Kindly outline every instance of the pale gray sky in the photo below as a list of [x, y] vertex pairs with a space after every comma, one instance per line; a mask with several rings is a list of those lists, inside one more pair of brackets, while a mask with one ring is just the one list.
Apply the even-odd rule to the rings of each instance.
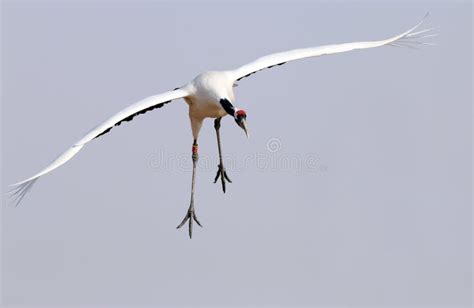
[[428, 26], [439, 26], [438, 46], [418, 50], [386, 47], [300, 61], [258, 73], [241, 81], [237, 91], [237, 105], [247, 110], [252, 136], [249, 141], [231, 119], [223, 119], [223, 147], [232, 181], [225, 196], [213, 181], [216, 169], [217, 149], [212, 121], [205, 123], [200, 140], [201, 161], [197, 180], [196, 211], [205, 229], [196, 229], [192, 241], [184, 230], [175, 230], [189, 204], [191, 135], [185, 102], [179, 101], [141, 116], [93, 142], [67, 164], [40, 180], [18, 208], [2, 205], [2, 301], [5, 306], [107, 307], [122, 306], [279, 306], [470, 307], [472, 284], [471, 248], [472, 138], [472, 4], [467, 1], [391, 2], [383, 5], [372, 2], [271, 2], [219, 4], [212, 2], [174, 4], [148, 1], [86, 1], [82, 2], [2, 1], [2, 188], [35, 173], [100, 121], [141, 98], [180, 86], [204, 70], [233, 68], [271, 52], [332, 43], [386, 38], [411, 27], [429, 10]]

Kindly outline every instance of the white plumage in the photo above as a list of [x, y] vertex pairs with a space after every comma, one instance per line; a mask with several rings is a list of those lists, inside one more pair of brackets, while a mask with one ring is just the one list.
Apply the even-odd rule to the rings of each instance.
[[[235, 96], [233, 90], [236, 81], [264, 69], [284, 64], [291, 61], [306, 58], [345, 52], [358, 49], [365, 49], [388, 45], [414, 47], [418, 45], [433, 45], [430, 43], [422, 42], [418, 40], [437, 35], [428, 33], [431, 29], [416, 31], [426, 18], [426, 15], [418, 24], [406, 31], [389, 39], [374, 41], [346, 43], [299, 49], [267, 55], [234, 70], [205, 72], [199, 75], [189, 83], [175, 90], [152, 96], [133, 104], [117, 113], [94, 128], [57, 158], [49, 165], [31, 177], [12, 185], [11, 194], [12, 199], [17, 206], [38, 178], [52, 171], [67, 162], [73, 157], [90, 141], [110, 131], [113, 127], [130, 120], [137, 115], [163, 106], [173, 100], [183, 98], [189, 106], [189, 115], [194, 139], [193, 158], [194, 166], [197, 161], [197, 141], [204, 118], [214, 118], [218, 141], [220, 158], [222, 157], [221, 153], [219, 129], [221, 116], [232, 115], [239, 126], [248, 134], [246, 123], [246, 115], [244, 111], [234, 107]], [[187, 215], [179, 227], [189, 220], [189, 232], [191, 237], [193, 219], [199, 224], [195, 215], [193, 206], [194, 178], [195, 169], [193, 169], [193, 179], [191, 205]], [[223, 166], [221, 158], [216, 180], [220, 177], [224, 192], [226, 179], [230, 182]]]

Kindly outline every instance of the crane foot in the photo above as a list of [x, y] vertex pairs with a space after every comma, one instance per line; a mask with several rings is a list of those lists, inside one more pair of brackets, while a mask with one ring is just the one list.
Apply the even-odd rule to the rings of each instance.
[[232, 182], [229, 178], [223, 165], [221, 164], [218, 165], [218, 170], [214, 180], [214, 184], [215, 183], [217, 182], [220, 177], [221, 179], [222, 187], [224, 194], [226, 191], [226, 181], [230, 183], [232, 183]]
[[195, 213], [193, 204], [192, 203], [190, 207], [187, 212], [187, 213], [182, 221], [177, 227], [178, 230], [180, 228], [188, 221], [189, 230], [189, 237], [192, 238], [192, 234], [193, 222], [194, 221], [201, 227], [202, 227], [201, 223], [198, 220]]

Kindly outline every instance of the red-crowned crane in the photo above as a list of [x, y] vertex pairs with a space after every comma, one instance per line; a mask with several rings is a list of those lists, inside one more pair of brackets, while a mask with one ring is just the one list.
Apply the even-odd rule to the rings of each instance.
[[211, 71], [200, 74], [188, 84], [165, 93], [149, 97], [128, 107], [106, 120], [90, 131], [57, 158], [48, 166], [36, 174], [22, 181], [12, 185], [10, 192], [13, 202], [17, 205], [40, 177], [52, 171], [68, 161], [80, 151], [89, 142], [109, 132], [112, 128], [132, 119], [138, 115], [154, 109], [162, 107], [173, 100], [183, 98], [189, 106], [189, 115], [193, 136], [192, 155], [193, 167], [190, 205], [184, 218], [177, 228], [182, 227], [187, 221], [189, 225], [189, 237], [192, 237], [193, 220], [200, 226], [201, 225], [196, 216], [194, 205], [194, 197], [196, 173], [196, 166], [198, 159], [198, 137], [204, 118], [214, 118], [214, 126], [216, 131], [219, 156], [220, 161], [214, 183], [220, 179], [224, 193], [226, 189], [226, 182], [231, 182], [226, 172], [222, 159], [222, 153], [219, 130], [222, 117], [229, 115], [233, 117], [237, 125], [249, 136], [246, 119], [247, 115], [245, 111], [234, 106], [235, 98], [233, 88], [239, 80], [264, 69], [281, 65], [294, 60], [325, 55], [345, 52], [353, 50], [378, 47], [387, 45], [414, 47], [418, 45], [433, 45], [419, 40], [436, 35], [428, 32], [434, 29], [428, 29], [416, 31], [426, 18], [426, 16], [419, 23], [407, 31], [388, 39], [377, 41], [357, 42], [322, 46], [299, 49], [267, 55], [234, 70], [222, 71]]

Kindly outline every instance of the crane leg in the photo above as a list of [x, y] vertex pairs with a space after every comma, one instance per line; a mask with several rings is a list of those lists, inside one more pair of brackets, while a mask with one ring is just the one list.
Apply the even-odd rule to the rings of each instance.
[[222, 187], [224, 194], [226, 191], [226, 181], [230, 183], [232, 183], [227, 174], [223, 164], [220, 137], [220, 125], [221, 119], [220, 117], [215, 119], [214, 123], [214, 127], [216, 131], [218, 147], [219, 155], [219, 161], [218, 170], [214, 180], [214, 184], [215, 183], [217, 182], [220, 177], [221, 179]]
[[192, 179], [191, 198], [190, 205], [186, 214], [184, 218], [181, 223], [177, 226], [177, 229], [181, 228], [189, 219], [189, 237], [192, 238], [192, 234], [193, 222], [194, 220], [201, 228], [202, 226], [196, 216], [194, 208], [194, 193], [195, 185], [196, 167], [198, 159], [198, 146], [196, 138], [193, 143], [192, 152], [193, 169], [192, 174]]

